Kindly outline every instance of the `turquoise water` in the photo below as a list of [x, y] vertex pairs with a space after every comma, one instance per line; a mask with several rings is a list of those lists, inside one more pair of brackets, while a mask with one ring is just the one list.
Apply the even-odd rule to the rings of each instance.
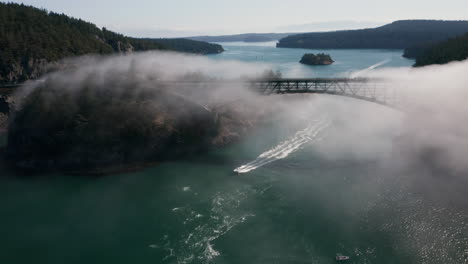
[[[98, 178], [51, 173], [32, 177], [18, 176], [0, 166], [0, 263], [315, 263], [319, 264], [336, 263], [335, 256], [338, 252], [351, 257], [348, 263], [463, 263], [463, 250], [468, 247], [468, 214], [453, 202], [442, 199], [440, 193], [428, 194], [419, 182], [419, 176], [427, 174], [420, 166], [401, 161], [391, 142], [397, 137], [401, 117], [391, 110], [342, 98], [321, 98], [310, 97], [310, 101], [291, 102], [294, 118], [287, 112], [278, 115], [274, 122], [258, 129], [249, 137], [224, 149], [216, 149], [187, 159], [164, 162], [138, 172], [116, 174]], [[268, 46], [225, 46], [229, 51], [212, 58], [251, 60], [252, 49], [266, 56], [271, 49], [281, 58], [269, 62], [278, 66], [285, 76], [303, 67], [311, 73], [336, 75], [364, 68], [393, 56], [394, 67], [412, 63], [399, 57], [400, 51], [329, 51], [338, 63], [322, 70], [294, 64], [292, 58], [303, 51], [273, 49]], [[248, 164], [254, 170], [236, 175], [233, 170]], [[352, 58], [362, 58], [366, 53], [366, 60], [352, 63]], [[431, 184], [433, 178], [425, 178], [423, 186]], [[370, 118], [378, 113], [381, 118]]]
[[[404, 51], [400, 50], [325, 50], [303, 49], [279, 48], [275, 47], [276, 42], [256, 43], [232, 42], [220, 43], [226, 51], [220, 54], [210, 55], [211, 58], [225, 60], [223, 59], [236, 60], [258, 63], [264, 63], [269, 64], [274, 71], [280, 71], [284, 77], [295, 78], [328, 77], [343, 77], [348, 76], [353, 72], [366, 69], [377, 64], [382, 63], [382, 67], [407, 67], [412, 65], [415, 61], [401, 57]], [[300, 64], [299, 61], [305, 53], [325, 53], [329, 54], [335, 62], [331, 65], [323, 66], [312, 66]]]

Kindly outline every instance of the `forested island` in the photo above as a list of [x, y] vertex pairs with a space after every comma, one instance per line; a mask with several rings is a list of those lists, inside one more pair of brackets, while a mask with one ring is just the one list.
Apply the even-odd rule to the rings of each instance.
[[[468, 32], [468, 21], [450, 21], [428, 20], [401, 20], [380, 27], [367, 29], [326, 32], [308, 33], [293, 35], [283, 38], [277, 43], [277, 47], [282, 48], [297, 48], [320, 49], [403, 49], [421, 45], [445, 40]], [[413, 53], [407, 53], [407, 57], [411, 57]]]
[[[159, 74], [144, 69], [146, 64], [134, 65], [131, 58], [110, 58], [79, 65], [73, 69], [50, 75], [18, 103], [22, 107], [14, 108], [8, 129], [8, 144], [4, 154], [10, 167], [25, 172], [41, 172], [51, 170], [97, 174], [113, 171], [125, 170], [130, 167], [191, 155], [210, 148], [224, 146], [244, 136], [261, 118], [264, 112], [258, 110], [258, 102], [247, 97], [232, 104], [221, 104], [214, 99], [209, 99], [210, 92], [220, 87], [215, 86], [197, 89], [197, 93], [163, 85], [148, 86], [146, 82], [147, 78], [160, 78]], [[0, 111], [9, 112], [8, 105], [0, 100]], [[89, 75], [87, 65], [93, 65], [97, 75]], [[126, 67], [125, 74], [120, 71], [121, 67]], [[143, 59], [132, 54], [133, 59]], [[119, 67], [109, 67], [109, 65], [119, 65]], [[206, 78], [200, 74], [199, 78]], [[143, 73], [146, 77], [140, 78]]]
[[136, 51], [159, 50], [172, 50], [199, 54], [218, 53], [223, 51], [222, 46], [198, 41], [179, 39], [141, 39], [128, 37], [97, 26], [83, 20], [21, 4], [7, 3], [0, 3], [0, 84], [19, 83], [29, 79], [37, 78], [44, 73], [63, 66], [56, 62], [64, 58], [90, 54], [100, 54], [127, 53]]
[[304, 54], [300, 61], [300, 63], [308, 65], [330, 65], [334, 62], [330, 56], [329, 54], [320, 53], [316, 55], [311, 53], [308, 53]]

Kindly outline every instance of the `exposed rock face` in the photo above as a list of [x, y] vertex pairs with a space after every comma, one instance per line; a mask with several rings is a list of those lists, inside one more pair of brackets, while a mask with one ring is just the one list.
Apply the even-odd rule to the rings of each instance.
[[70, 64], [65, 60], [49, 62], [45, 59], [29, 59], [26, 65], [23, 65], [19, 63], [16, 63], [12, 65], [13, 70], [5, 75], [0, 75], [0, 85], [6, 85], [19, 84], [29, 80], [33, 80], [38, 79], [46, 74], [51, 72], [65, 69], [74, 66]]
[[130, 53], [134, 52], [134, 48], [131, 44], [127, 42], [128, 43], [123, 43], [122, 41], [118, 41], [117, 44], [117, 51], [120, 53]]
[[11, 65], [12, 71], [5, 75], [0, 75], [0, 83], [10, 84], [14, 84], [22, 82], [31, 79], [35, 79], [48, 72], [56, 67], [58, 63], [50, 63], [44, 59], [29, 59], [26, 64], [14, 63], [16, 64]]
[[308, 54], [304, 54], [300, 61], [300, 63], [310, 65], [329, 65], [333, 63], [334, 62], [331, 58], [330, 55], [321, 53], [316, 55], [315, 54], [307, 53]]
[[231, 105], [219, 107], [214, 109], [213, 112], [215, 115], [218, 127], [216, 136], [211, 140], [211, 143], [216, 146], [224, 146], [238, 140], [243, 136], [247, 134], [254, 126], [259, 120], [260, 114], [256, 116], [252, 115], [252, 111], [251, 111], [253, 107], [246, 104], [239, 103], [237, 106]]

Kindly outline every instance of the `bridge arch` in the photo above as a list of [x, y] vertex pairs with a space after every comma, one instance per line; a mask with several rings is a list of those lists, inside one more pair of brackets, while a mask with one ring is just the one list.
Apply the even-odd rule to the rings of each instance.
[[396, 88], [391, 86], [384, 79], [355, 78], [313, 78], [309, 79], [283, 79], [261, 80], [251, 82], [251, 88], [257, 92], [264, 95], [279, 94], [298, 94], [302, 93], [315, 94], [323, 94], [347, 97], [374, 103], [394, 108], [398, 108], [401, 103], [401, 99]]
[[[170, 85], [189, 86], [218, 83], [223, 84], [228, 83], [233, 84], [237, 83], [249, 86], [255, 92], [262, 95], [283, 94], [297, 94], [301, 93], [316, 94], [323, 94], [348, 97], [378, 104], [393, 108], [400, 108], [402, 104], [401, 98], [396, 88], [391, 86], [389, 83], [382, 79], [368, 78], [306, 78], [288, 78], [286, 79], [274, 79], [262, 80], [240, 81], [225, 81], [221, 80], [211, 81], [202, 80], [192, 81], [166, 81], [160, 82], [164, 85]], [[0, 86], [0, 94], [11, 94], [23, 85]]]

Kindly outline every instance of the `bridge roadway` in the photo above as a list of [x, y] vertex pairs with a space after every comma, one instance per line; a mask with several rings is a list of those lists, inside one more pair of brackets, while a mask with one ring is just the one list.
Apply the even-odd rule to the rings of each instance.
[[296, 79], [287, 78], [289, 79], [279, 79], [257, 80], [244, 81], [232, 80], [194, 81], [178, 81], [173, 83], [173, 85], [188, 88], [188, 89], [195, 85], [201, 86], [206, 85], [213, 85], [219, 83], [220, 85], [229, 86], [243, 85], [248, 87], [257, 93], [265, 95], [280, 94], [324, 94], [342, 96], [348, 97], [371, 102], [396, 108], [401, 104], [401, 99], [395, 87], [390, 85], [384, 79], [356, 78], [318, 78]]
[[252, 81], [251, 84], [253, 89], [262, 94], [295, 94], [300, 93], [321, 94], [325, 94], [343, 96], [394, 107], [401, 103], [398, 97], [398, 94], [396, 88], [389, 85], [389, 83], [382, 79], [354, 78], [315, 78], [311, 79], [284, 79]]
[[[193, 86], [205, 86], [217, 84], [222, 85], [245, 85], [254, 91], [263, 95], [280, 94], [296, 94], [300, 93], [319, 94], [325, 94], [343, 96], [371, 102], [397, 108], [401, 103], [396, 89], [382, 79], [356, 78], [320, 78], [292, 79], [288, 78], [286, 79], [250, 80], [249, 81], [239, 80], [212, 80], [208, 81], [204, 80], [166, 81], [161, 82], [162, 85], [174, 85], [189, 88]], [[0, 86], [0, 94], [9, 94], [15, 91], [20, 85]]]

